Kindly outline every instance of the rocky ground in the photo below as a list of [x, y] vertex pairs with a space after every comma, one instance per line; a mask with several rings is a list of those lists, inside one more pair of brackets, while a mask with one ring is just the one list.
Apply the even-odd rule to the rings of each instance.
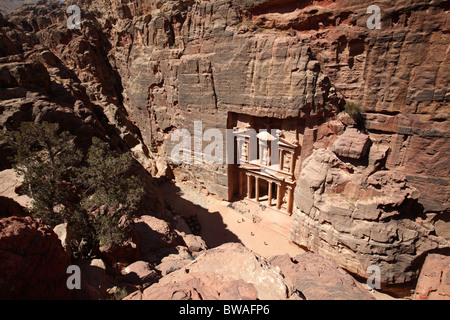
[[[374, 298], [342, 269], [367, 279], [367, 265], [381, 265], [383, 289], [397, 295], [421, 299], [448, 298], [449, 184], [449, 109], [448, 0], [381, 1], [382, 29], [367, 30], [366, 3], [354, 0], [327, 1], [249, 0], [178, 1], [70, 0], [64, 2], [45, 2], [23, 7], [11, 15], [0, 15], [0, 129], [15, 130], [25, 121], [53, 121], [76, 136], [76, 144], [86, 151], [93, 137], [100, 137], [118, 151], [131, 151], [136, 159], [133, 170], [145, 183], [145, 197], [131, 239], [119, 248], [104, 248], [96, 258], [81, 261], [71, 259], [67, 244], [71, 231], [63, 225], [54, 230], [29, 217], [25, 209], [30, 200], [21, 195], [20, 181], [15, 180], [10, 159], [11, 148], [0, 140], [0, 298], [78, 298], [101, 299], [115, 298], [220, 299], [230, 298], [319, 299], [370, 299]], [[177, 128], [191, 128], [197, 119], [206, 126], [226, 130], [229, 112], [285, 119], [295, 117], [304, 121], [299, 133], [302, 147], [295, 173], [298, 179], [291, 227], [282, 219], [267, 221], [248, 204], [234, 204], [236, 212], [221, 201], [228, 197], [227, 165], [176, 166], [170, 162], [171, 132]], [[351, 118], [339, 112], [345, 101], [356, 101], [364, 112], [365, 128], [359, 131]], [[79, 264], [83, 274], [82, 291], [67, 291], [65, 270], [69, 264]], [[78, 4], [82, 10], [82, 29], [68, 30], [66, 8], [68, 4]], [[186, 188], [165, 193], [176, 186], [162, 184], [173, 178], [192, 183]], [[188, 219], [189, 230], [177, 216], [192, 216], [196, 211], [198, 222]], [[313, 252], [304, 253], [289, 240]], [[192, 185], [202, 192], [192, 194]]]
[[[53, 299], [99, 299], [122, 298], [127, 292], [131, 294], [124, 299], [373, 299], [366, 289], [336, 265], [313, 253], [302, 254], [300, 249], [293, 256], [271, 249], [277, 255], [266, 258], [245, 247], [241, 242], [227, 242], [209, 250], [202, 238], [190, 233], [188, 227], [178, 222], [178, 228], [189, 232], [179, 231], [166, 222], [151, 216], [143, 216], [135, 221], [133, 239], [118, 249], [101, 248], [100, 256], [92, 259], [72, 260], [65, 244], [70, 240], [70, 230], [61, 225], [53, 230], [30, 217], [11, 216], [0, 220], [1, 285], [2, 299], [42, 298]], [[67, 276], [66, 269], [72, 263], [81, 267], [81, 290], [69, 291], [66, 285]], [[272, 238], [271, 245], [281, 245], [280, 239]], [[254, 227], [244, 232], [257, 231]], [[208, 232], [215, 232], [214, 227]]]
[[[28, 217], [11, 216], [0, 220], [2, 265], [2, 284], [5, 295], [1, 298], [98, 299], [124, 298], [133, 299], [392, 299], [391, 296], [369, 290], [365, 284], [357, 281], [335, 263], [311, 252], [307, 252], [289, 242], [287, 236], [254, 222], [213, 195], [201, 194], [201, 190], [167, 183], [162, 188], [165, 194], [172, 196], [173, 224], [151, 216], [143, 216], [135, 221], [133, 239], [114, 251], [104, 247], [99, 257], [85, 260], [71, 260], [66, 244], [70, 241], [70, 230], [62, 224], [53, 230]], [[419, 281], [417, 298], [432, 298], [439, 294], [441, 298], [447, 296], [445, 279], [441, 276], [436, 279], [436, 267], [428, 265]], [[81, 267], [82, 290], [78, 291], [68, 291], [66, 285], [67, 276], [66, 269], [71, 263]], [[193, 234], [183, 217], [196, 215], [201, 228], [201, 237]], [[438, 260], [442, 268], [446, 268], [445, 262]], [[19, 273], [22, 280], [18, 282]]]
[[[239, 242], [256, 253], [266, 258], [279, 254], [287, 254], [293, 257], [306, 251], [289, 241], [289, 229], [290, 225], [278, 228], [271, 222], [275, 219], [281, 220], [284, 218], [290, 222], [287, 216], [274, 210], [264, 212], [256, 203], [246, 202], [241, 202], [240, 212], [232, 208], [229, 202], [224, 201], [203, 189], [185, 182], [176, 182], [175, 184], [169, 183], [160, 187], [164, 194], [170, 194], [170, 203], [175, 215], [189, 219], [191, 215], [195, 215], [201, 227], [199, 234], [209, 247], [215, 247], [228, 242]], [[272, 214], [271, 220], [266, 216]]]

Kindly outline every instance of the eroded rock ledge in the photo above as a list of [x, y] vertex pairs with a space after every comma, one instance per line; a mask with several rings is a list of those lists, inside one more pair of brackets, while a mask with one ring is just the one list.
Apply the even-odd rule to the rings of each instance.
[[191, 263], [163, 278], [157, 283], [140, 292], [136, 292], [125, 298], [131, 300], [144, 299], [159, 300], [183, 299], [194, 300], [239, 300], [246, 299], [279, 300], [290, 299], [294, 300], [311, 299], [355, 299], [369, 300], [374, 298], [358, 283], [335, 264], [329, 262], [317, 254], [307, 253], [300, 255], [293, 259], [288, 256], [275, 256], [268, 261], [238, 243], [228, 243], [206, 251]]
[[[171, 169], [226, 199], [228, 184], [226, 166], [175, 167], [170, 164], [170, 133], [177, 128], [192, 129], [193, 121], [203, 120], [204, 127], [226, 129], [229, 112], [286, 119], [300, 117], [305, 124], [299, 163], [303, 163], [297, 186], [291, 238], [296, 242], [335, 260], [349, 271], [367, 278], [367, 265], [376, 264], [382, 268], [382, 279], [385, 286], [413, 280], [426, 253], [446, 246], [449, 239], [449, 117], [448, 100], [449, 66], [447, 20], [448, 4], [445, 0], [388, 1], [382, 2], [382, 30], [367, 30], [366, 3], [355, 0], [323, 1], [258, 0], [176, 1], [79, 0], [65, 2], [79, 4], [83, 12], [83, 30], [66, 30], [65, 3], [29, 5], [6, 19], [0, 16], [1, 39], [0, 44], [0, 128], [16, 129], [23, 121], [55, 121], [77, 136], [79, 145], [87, 147], [92, 136], [102, 137], [121, 150], [131, 149], [141, 165], [155, 176], [170, 175]], [[365, 114], [365, 132], [360, 134], [335, 122], [335, 116], [343, 98], [359, 103]], [[149, 180], [147, 211], [156, 215], [165, 213], [160, 195]], [[10, 163], [2, 158], [1, 168], [10, 168]], [[2, 154], [8, 153], [8, 147], [0, 144]]]
[[330, 148], [318, 149], [303, 162], [302, 169], [295, 192], [295, 202], [291, 232], [291, 239], [296, 243], [333, 260], [350, 272], [365, 278], [370, 277], [369, 266], [374, 265], [380, 268], [381, 282], [385, 286], [408, 283], [417, 278], [421, 256], [431, 250], [447, 248], [449, 242], [435, 234], [434, 227], [423, 214], [423, 209], [417, 200], [419, 193], [407, 180], [404, 174], [397, 170], [389, 170], [382, 166], [374, 166], [375, 162], [381, 163], [388, 150], [381, 146], [373, 145], [368, 149], [369, 136], [350, 128], [336, 140]]

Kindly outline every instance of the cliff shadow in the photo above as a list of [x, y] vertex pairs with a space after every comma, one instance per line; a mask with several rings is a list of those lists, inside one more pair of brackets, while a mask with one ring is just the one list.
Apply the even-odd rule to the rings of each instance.
[[[190, 233], [198, 235], [204, 240], [208, 248], [213, 248], [225, 243], [232, 242], [242, 243], [238, 236], [229, 230], [226, 225], [220, 212], [211, 208], [197, 204], [183, 197], [183, 191], [173, 183], [167, 182], [160, 186], [164, 196], [166, 207], [171, 210], [174, 216], [179, 216], [178, 219], [183, 219], [189, 227]], [[180, 227], [182, 224], [178, 222], [177, 227], [178, 231], [183, 231], [187, 233], [185, 228]], [[198, 193], [198, 197], [205, 198], [209, 196]], [[197, 228], [193, 228], [192, 224], [198, 224]]]

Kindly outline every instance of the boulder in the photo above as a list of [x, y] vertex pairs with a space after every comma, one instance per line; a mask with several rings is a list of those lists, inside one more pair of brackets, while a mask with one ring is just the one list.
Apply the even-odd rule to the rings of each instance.
[[285, 280], [291, 293], [297, 292], [307, 300], [374, 300], [373, 296], [366, 290], [347, 273], [342, 269], [335, 262], [327, 260], [321, 256], [312, 252], [308, 252], [292, 258], [288, 255], [275, 256], [269, 259], [272, 266], [278, 267]]
[[211, 272], [200, 272], [202, 273], [193, 272], [186, 275], [178, 281], [160, 285], [158, 284], [154, 285], [143, 292], [137, 291], [128, 296], [123, 300], [257, 300], [258, 294], [253, 284], [240, 280], [230, 280], [225, 278], [219, 274]]
[[101, 258], [109, 265], [112, 265], [124, 263], [130, 263], [140, 259], [140, 253], [138, 248], [136, 244], [129, 240], [125, 242], [117, 245], [109, 245], [100, 247], [99, 250]]
[[144, 288], [157, 281], [160, 277], [159, 272], [153, 269], [149, 263], [144, 261], [136, 261], [123, 269], [123, 276], [117, 278], [118, 280], [129, 283], [142, 286]]
[[172, 248], [184, 244], [182, 239], [166, 221], [148, 215], [144, 215], [134, 221], [133, 232], [133, 237], [136, 244], [142, 257], [144, 257], [161, 249], [162, 248]]
[[62, 246], [66, 252], [66, 254], [70, 257], [72, 254], [71, 246], [72, 234], [70, 230], [68, 229], [68, 225], [67, 223], [63, 223], [58, 225], [53, 228], [53, 230], [57, 235], [60, 241]]
[[331, 147], [331, 151], [332, 151], [337, 155], [341, 157], [355, 159], [360, 159], [364, 158], [367, 154], [370, 147], [371, 142], [368, 135], [361, 133], [358, 129], [354, 128], [347, 128], [343, 134], [337, 139]]
[[71, 298], [71, 293], [66, 286], [67, 276], [67, 267], [71, 264], [70, 259], [65, 252], [57, 236], [51, 228], [30, 217], [8, 217], [0, 220], [0, 299], [66, 299]]
[[422, 267], [418, 280], [414, 296], [414, 300], [450, 300], [450, 256], [441, 254], [428, 254]]
[[[81, 290], [75, 290], [74, 295], [75, 299], [104, 300], [112, 298], [109, 292], [115, 287], [118, 286], [118, 282], [111, 276], [106, 273], [106, 267], [105, 262], [101, 259], [84, 259], [82, 260], [78, 260], [74, 263], [80, 268], [81, 274]], [[132, 286], [129, 292], [136, 290], [136, 286]]]
[[221, 299], [225, 297], [244, 299], [288, 299], [288, 289], [282, 277], [265, 259], [238, 243], [228, 243], [206, 251], [195, 260], [182, 268], [165, 276], [157, 283], [149, 287], [142, 292], [130, 295], [127, 299]]
[[173, 272], [180, 269], [190, 263], [195, 259], [190, 253], [187, 248], [182, 246], [179, 246], [175, 249], [179, 252], [170, 254], [162, 258], [161, 261], [155, 268], [160, 271], [163, 276], [164, 276]]
[[199, 236], [197, 236], [193, 234], [187, 234], [183, 232], [179, 232], [188, 249], [192, 252], [199, 252], [203, 251], [207, 249], [207, 246], [204, 240]]

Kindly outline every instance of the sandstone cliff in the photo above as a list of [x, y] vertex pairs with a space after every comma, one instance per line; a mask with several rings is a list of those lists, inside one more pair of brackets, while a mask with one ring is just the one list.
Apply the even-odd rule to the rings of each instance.
[[[6, 20], [0, 16], [0, 128], [16, 129], [22, 121], [42, 121], [58, 122], [77, 136], [79, 145], [88, 146], [91, 136], [103, 137], [122, 150], [131, 149], [140, 165], [154, 176], [170, 175], [172, 169], [177, 176], [186, 176], [227, 200], [229, 179], [227, 165], [177, 166], [170, 163], [170, 153], [174, 144], [169, 137], [175, 128], [186, 128], [193, 132], [193, 121], [203, 121], [203, 128], [228, 129], [229, 114], [233, 112], [262, 117], [302, 120], [299, 137], [302, 147], [297, 174], [298, 180], [291, 236], [292, 241], [337, 261], [345, 269], [366, 278], [366, 269], [371, 263], [381, 265], [386, 271], [382, 276], [383, 284], [401, 284], [415, 279], [425, 256], [430, 251], [448, 247], [449, 233], [449, 111], [448, 0], [424, 0], [380, 1], [381, 29], [369, 30], [367, 26], [367, 4], [358, 0], [318, 1], [263, 0], [165, 1], [161, 0], [80, 0], [26, 8]], [[355, 132], [350, 124], [337, 116], [345, 101], [356, 101], [364, 110], [365, 132]], [[82, 29], [67, 30], [65, 5], [77, 3], [82, 11]], [[154, 185], [149, 181], [147, 210], [153, 214], [164, 215], [165, 209]], [[2, 168], [9, 168], [9, 162], [2, 158]], [[0, 151], [8, 153], [8, 146], [1, 144]]]
[[[389, 214], [360, 209], [357, 216], [347, 207], [345, 215], [349, 216], [346, 224], [358, 229], [374, 230], [367, 250], [362, 245], [342, 245], [346, 236], [357, 243], [363, 235], [342, 230], [342, 220], [326, 220], [330, 225], [325, 237], [311, 239], [311, 234], [325, 232], [322, 217], [319, 224], [306, 223], [305, 216], [312, 213], [301, 209], [307, 199], [297, 192], [298, 214], [293, 217], [292, 240], [313, 250], [322, 251], [356, 274], [366, 277], [365, 269], [370, 261], [363, 256], [387, 255], [397, 272], [388, 267], [383, 279], [384, 283], [405, 283], [417, 277], [417, 267], [411, 266], [430, 250], [445, 247], [448, 239], [449, 182], [448, 95], [446, 89], [449, 75], [447, 1], [381, 1], [381, 29], [369, 30], [366, 24], [368, 17], [366, 4], [360, 1], [225, 1], [152, 1], [132, 2], [106, 1], [85, 2], [90, 9], [99, 11], [99, 20], [106, 27], [109, 41], [113, 44], [110, 59], [122, 78], [124, 106], [141, 130], [144, 143], [153, 146], [157, 155], [169, 162], [172, 146], [169, 133], [176, 128], [186, 128], [193, 132], [193, 121], [202, 120], [204, 127], [226, 129], [229, 112], [285, 119], [295, 117], [304, 121], [301, 163], [317, 149], [330, 147], [340, 133], [328, 120], [342, 103], [341, 99], [358, 102], [365, 113], [365, 129], [372, 146], [369, 155], [361, 157], [372, 163], [366, 165], [364, 180], [379, 170], [385, 170], [366, 181], [356, 177], [352, 198], [357, 199], [373, 181], [374, 187], [395, 195], [399, 199], [372, 199], [373, 206], [400, 207], [397, 216], [388, 208]], [[192, 166], [176, 168], [178, 174], [188, 176], [225, 199], [229, 198], [227, 168], [220, 165]], [[339, 215], [331, 197], [308, 202], [315, 211]], [[380, 230], [388, 227], [395, 236], [375, 237], [378, 220]], [[394, 191], [403, 189], [402, 183], [407, 183], [410, 193]], [[379, 249], [372, 248], [371, 240], [379, 242]], [[352, 188], [347, 183], [336, 183], [342, 188]], [[343, 191], [337, 187], [333, 192], [338, 195]], [[332, 232], [339, 232], [336, 240]], [[113, 8], [105, 12], [102, 7]], [[364, 223], [363, 227], [358, 224], [359, 219]]]
[[[205, 127], [225, 129], [228, 112], [242, 112], [247, 114], [282, 118], [293, 117], [319, 118], [306, 124], [311, 129], [324, 113], [339, 97], [359, 103], [367, 113], [366, 126], [373, 139], [384, 143], [393, 149], [387, 160], [387, 167], [401, 169], [421, 193], [421, 202], [426, 211], [439, 213], [448, 210], [448, 166], [445, 160], [448, 156], [448, 95], [445, 90], [448, 83], [448, 39], [446, 14], [448, 7], [445, 1], [396, 1], [394, 6], [389, 0], [380, 3], [382, 26], [380, 30], [369, 30], [366, 25], [368, 17], [366, 4], [359, 1], [306, 1], [299, 4], [295, 1], [205, 1], [201, 2], [177, 1], [150, 1], [134, 2], [106, 0], [81, 2], [98, 13], [97, 18], [104, 26], [112, 47], [110, 59], [122, 78], [124, 106], [141, 131], [145, 145], [157, 147], [158, 153], [167, 159], [173, 144], [164, 140], [173, 128], [187, 128], [192, 131], [192, 121], [202, 120]], [[200, 182], [212, 177], [215, 182], [206, 187], [227, 198], [226, 168], [214, 166], [203, 170], [189, 169]]]

